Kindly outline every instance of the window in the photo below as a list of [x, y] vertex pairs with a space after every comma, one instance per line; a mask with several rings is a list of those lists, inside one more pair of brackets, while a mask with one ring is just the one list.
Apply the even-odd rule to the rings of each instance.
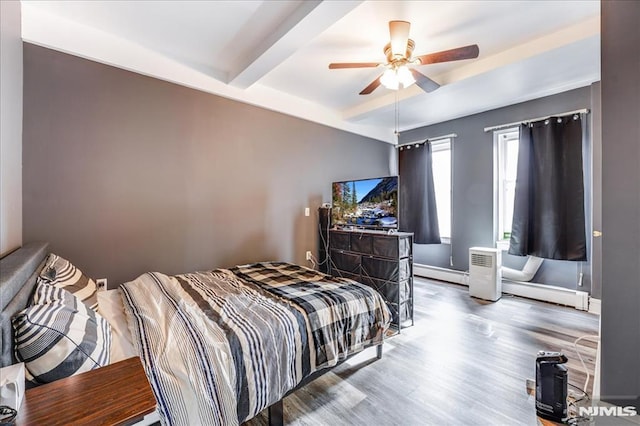
[[451, 233], [451, 193], [452, 189], [451, 182], [451, 175], [452, 171], [451, 164], [451, 139], [447, 138], [431, 142], [432, 152], [432, 162], [434, 185], [440, 235], [443, 243], [450, 243]]
[[508, 242], [511, 236], [517, 168], [519, 137], [518, 127], [509, 129], [499, 130], [494, 132], [494, 138], [497, 148], [497, 206], [496, 210], [498, 215], [497, 220], [497, 241]]

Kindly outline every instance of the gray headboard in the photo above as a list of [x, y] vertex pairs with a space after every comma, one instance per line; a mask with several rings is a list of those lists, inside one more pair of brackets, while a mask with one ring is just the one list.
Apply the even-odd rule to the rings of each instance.
[[0, 259], [0, 324], [1, 328], [0, 339], [0, 368], [18, 362], [15, 358], [13, 347], [13, 332], [11, 322], [12, 317], [27, 306], [35, 287], [36, 278], [44, 263], [48, 252], [48, 243], [28, 243], [19, 249]]

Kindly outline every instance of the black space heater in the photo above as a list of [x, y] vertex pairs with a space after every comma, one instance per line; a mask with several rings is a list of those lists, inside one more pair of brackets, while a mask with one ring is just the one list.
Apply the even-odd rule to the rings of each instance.
[[568, 361], [567, 357], [560, 352], [549, 352], [541, 351], [537, 353], [536, 364], [536, 411], [538, 416], [552, 421], [561, 422], [567, 418], [567, 369], [563, 364]]

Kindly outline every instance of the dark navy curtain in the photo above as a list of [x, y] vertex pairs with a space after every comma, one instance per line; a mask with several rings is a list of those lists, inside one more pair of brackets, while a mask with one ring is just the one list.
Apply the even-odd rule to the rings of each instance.
[[434, 187], [432, 165], [431, 144], [426, 143], [409, 145], [399, 148], [399, 230], [414, 233], [414, 242], [418, 244], [441, 244], [440, 238]]
[[582, 126], [580, 114], [563, 117], [552, 117], [546, 120], [521, 125], [512, 229], [509, 253], [522, 256], [529, 255], [551, 259], [578, 261], [587, 260], [584, 197], [582, 143]]

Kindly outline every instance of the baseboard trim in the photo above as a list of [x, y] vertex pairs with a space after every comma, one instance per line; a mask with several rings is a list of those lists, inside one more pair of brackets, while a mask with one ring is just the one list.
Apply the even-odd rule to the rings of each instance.
[[[502, 286], [503, 293], [554, 303], [571, 306], [579, 310], [589, 310], [589, 298], [588, 293], [580, 291], [567, 289], [560, 287], [535, 283], [512, 281], [503, 279]], [[437, 267], [421, 264], [414, 264], [414, 274], [418, 276], [445, 281], [468, 286], [468, 276], [466, 272]]]
[[589, 307], [588, 311], [595, 314], [600, 315], [601, 313], [601, 300], [599, 299], [594, 298], [590, 297], [589, 300]]
[[453, 283], [457, 284], [468, 285], [466, 272], [459, 271], [450, 269], [414, 263], [413, 267], [414, 269], [414, 275]]
[[504, 292], [515, 295], [529, 298], [544, 301], [575, 307], [576, 309], [585, 311], [588, 310], [588, 293], [581, 291], [567, 289], [560, 287], [553, 286], [535, 283], [509, 281], [503, 280], [502, 288]]

